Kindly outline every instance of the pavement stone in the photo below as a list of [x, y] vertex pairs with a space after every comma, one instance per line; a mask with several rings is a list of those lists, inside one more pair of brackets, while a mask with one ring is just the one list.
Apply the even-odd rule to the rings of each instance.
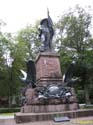
[[24, 123], [16, 124], [14, 118], [10, 117], [12, 118], [4, 118], [0, 119], [0, 125], [93, 125], [93, 116], [89, 117], [85, 117], [79, 118], [70, 119], [70, 121], [68, 122], [60, 122], [48, 121], [34, 122]]

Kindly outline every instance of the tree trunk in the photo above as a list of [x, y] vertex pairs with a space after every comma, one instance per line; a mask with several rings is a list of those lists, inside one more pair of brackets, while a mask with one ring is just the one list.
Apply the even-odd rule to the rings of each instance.
[[88, 85], [85, 84], [84, 86], [85, 96], [85, 100], [86, 104], [90, 104], [89, 92]]

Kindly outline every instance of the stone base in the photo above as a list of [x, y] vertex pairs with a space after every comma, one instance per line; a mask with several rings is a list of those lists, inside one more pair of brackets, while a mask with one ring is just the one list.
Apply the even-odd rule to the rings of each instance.
[[24, 123], [29, 122], [42, 121], [53, 120], [55, 116], [56, 117], [65, 117], [65, 116], [70, 118], [85, 117], [89, 116], [93, 116], [93, 109], [89, 109], [83, 110], [85, 109], [81, 110], [76, 110], [68, 111], [58, 112], [44, 113], [16, 113], [14, 116], [16, 123]]
[[50, 112], [57, 112], [64, 111], [73, 110], [77, 110], [78, 108], [78, 104], [76, 103], [72, 103], [74, 104], [66, 104], [52, 105], [26, 105], [21, 108], [21, 112], [24, 113], [40, 113], [47, 112], [45, 113]]
[[[70, 105], [71, 104], [78, 103], [77, 97], [76, 97], [75, 93], [74, 88], [72, 88], [68, 87], [69, 91], [70, 89], [71, 95], [71, 96], [67, 98], [48, 98], [46, 99], [42, 98], [38, 98], [38, 93], [41, 89], [42, 90], [43, 87], [38, 87], [34, 89], [30, 88], [28, 88], [25, 93], [26, 100], [27, 101], [23, 104], [27, 106], [23, 106], [25, 107], [30, 105], [30, 107], [36, 106], [39, 107], [39, 105], [42, 106], [49, 107], [50, 105], [54, 106], [52, 105], [57, 105], [55, 106], [60, 105], [64, 105], [65, 103], [65, 105], [69, 104]], [[33, 111], [33, 108], [32, 109]]]
[[62, 83], [62, 76], [60, 64], [59, 57], [59, 55], [55, 53], [50, 52], [46, 52], [44, 53], [40, 53], [37, 58], [35, 62], [37, 74], [36, 72], [36, 78], [38, 86], [39, 86], [56, 83], [57, 84]]

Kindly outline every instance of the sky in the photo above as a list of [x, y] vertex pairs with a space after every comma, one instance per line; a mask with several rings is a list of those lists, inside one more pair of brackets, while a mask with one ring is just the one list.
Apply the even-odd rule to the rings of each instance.
[[[93, 0], [0, 0], [0, 20], [3, 20], [7, 25], [1, 28], [3, 32], [8, 32], [15, 33], [21, 29], [26, 27], [26, 25], [31, 24], [33, 25], [37, 20], [42, 19], [46, 17], [47, 17], [47, 7], [49, 8], [50, 14], [51, 17], [54, 22], [57, 21], [60, 16], [66, 11], [70, 8], [76, 7], [74, 6], [78, 4], [82, 7], [85, 8], [87, 7], [85, 6], [91, 6], [91, 7], [93, 11]], [[93, 16], [93, 13], [92, 14]]]

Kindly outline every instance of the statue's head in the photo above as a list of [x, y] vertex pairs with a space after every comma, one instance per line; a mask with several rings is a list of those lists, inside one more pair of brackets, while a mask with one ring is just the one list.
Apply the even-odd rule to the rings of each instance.
[[40, 25], [44, 27], [48, 27], [48, 19], [46, 18], [44, 19], [42, 19], [40, 23]]

